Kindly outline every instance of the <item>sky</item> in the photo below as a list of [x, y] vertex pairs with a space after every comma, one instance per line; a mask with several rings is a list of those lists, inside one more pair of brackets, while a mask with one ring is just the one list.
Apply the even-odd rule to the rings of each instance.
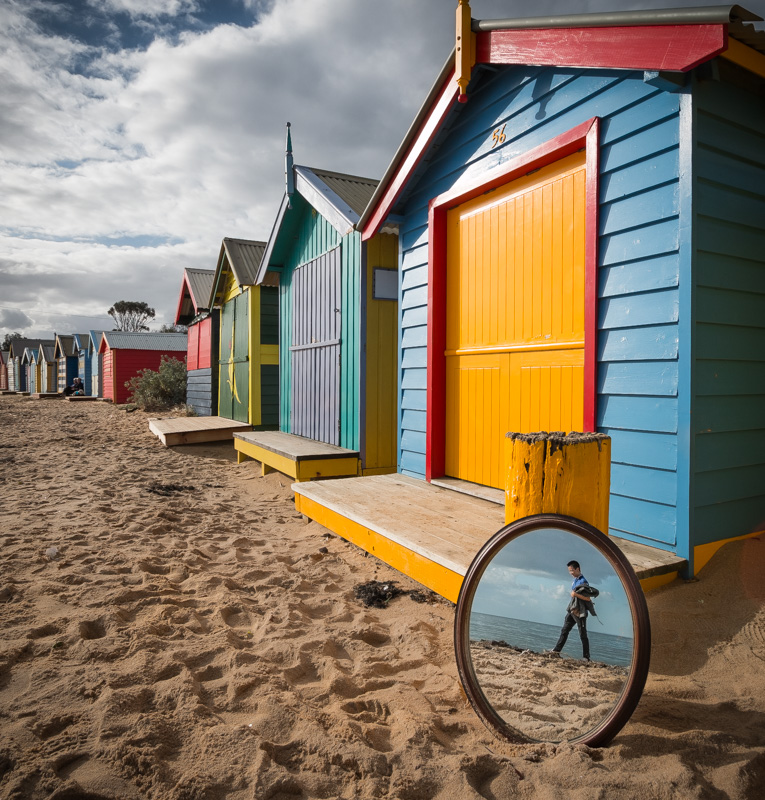
[[[157, 310], [153, 328], [173, 323], [184, 267], [214, 269], [223, 236], [267, 240], [283, 193], [285, 122], [291, 121], [295, 163], [375, 178], [382, 176], [453, 46], [456, 0], [0, 0], [0, 337], [16, 330], [27, 338], [113, 327], [106, 311], [117, 300], [144, 301]], [[703, 4], [698, 0], [472, 0], [472, 17], [486, 19]], [[746, 0], [745, 7], [765, 17], [765, 0]]]
[[568, 572], [567, 563], [572, 560], [579, 561], [582, 573], [589, 583], [598, 589], [599, 595], [594, 602], [598, 617], [598, 624], [592, 629], [602, 633], [629, 637], [633, 635], [631, 614], [626, 594], [620, 580], [606, 559], [592, 544], [572, 533], [556, 529], [538, 529], [519, 536], [511, 541], [496, 554], [482, 575], [474, 596], [472, 611], [557, 626], [562, 624], [570, 598], [572, 579]]

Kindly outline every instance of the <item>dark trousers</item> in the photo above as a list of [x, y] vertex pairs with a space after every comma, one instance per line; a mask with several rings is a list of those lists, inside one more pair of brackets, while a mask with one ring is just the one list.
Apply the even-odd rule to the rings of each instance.
[[589, 659], [590, 655], [589, 642], [586, 627], [586, 616], [574, 617], [571, 613], [567, 613], [562, 627], [560, 633], [559, 639], [553, 650], [560, 653], [566, 642], [569, 634], [575, 625], [577, 626], [582, 644], [583, 654], [583, 659]]

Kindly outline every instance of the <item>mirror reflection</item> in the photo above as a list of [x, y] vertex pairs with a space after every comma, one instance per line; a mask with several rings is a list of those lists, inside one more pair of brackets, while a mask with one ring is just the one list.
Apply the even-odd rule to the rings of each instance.
[[485, 569], [475, 590], [469, 618], [470, 655], [475, 676], [486, 700], [506, 723], [529, 738], [553, 742], [577, 738], [601, 723], [613, 709], [626, 684], [633, 658], [633, 621], [627, 594], [615, 570], [597, 548], [573, 532], [543, 527], [520, 535], [499, 550]]

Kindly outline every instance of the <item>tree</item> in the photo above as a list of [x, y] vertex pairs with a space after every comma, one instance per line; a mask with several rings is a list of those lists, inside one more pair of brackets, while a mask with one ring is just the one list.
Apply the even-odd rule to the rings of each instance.
[[156, 313], [154, 309], [149, 307], [145, 302], [133, 301], [118, 301], [107, 312], [114, 320], [117, 326], [114, 330], [134, 332], [150, 330], [145, 323], [149, 319], [154, 319]]
[[159, 333], [187, 333], [188, 330], [186, 326], [178, 324], [171, 324], [163, 323], [159, 330]]
[[18, 332], [11, 333], [7, 333], [4, 338], [2, 343], [0, 346], [0, 350], [8, 351], [10, 349], [10, 345], [13, 340], [17, 340], [22, 339], [22, 335]]

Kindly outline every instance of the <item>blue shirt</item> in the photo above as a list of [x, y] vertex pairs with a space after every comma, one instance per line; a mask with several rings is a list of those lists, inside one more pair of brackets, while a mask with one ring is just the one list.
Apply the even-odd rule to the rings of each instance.
[[571, 591], [576, 592], [577, 588], [583, 586], [589, 585], [585, 577], [580, 574], [580, 576], [574, 579], [572, 583]]

